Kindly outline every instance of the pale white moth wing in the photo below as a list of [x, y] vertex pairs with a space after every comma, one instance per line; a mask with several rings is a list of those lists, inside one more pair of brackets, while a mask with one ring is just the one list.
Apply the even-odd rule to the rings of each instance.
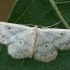
[[[0, 43], [8, 45], [10, 43], [14, 41], [9, 41], [9, 40], [12, 36], [15, 37], [15, 35], [19, 34], [23, 32], [24, 33], [31, 28], [23, 25], [13, 24], [4, 22], [0, 22]], [[14, 39], [14, 38], [13, 37], [13, 39]]]
[[53, 45], [48, 39], [48, 38], [44, 33], [44, 32], [40, 30], [39, 32], [38, 30], [38, 36], [37, 40], [36, 47], [34, 55], [34, 59], [39, 61], [44, 62], [46, 63], [51, 61], [55, 59], [56, 58], [58, 54], [56, 49]]
[[70, 49], [70, 30], [68, 29], [44, 29], [41, 31], [43, 31], [46, 37], [48, 37], [49, 41], [56, 47], [61, 50], [66, 50]]
[[[33, 38], [32, 36], [32, 32], [27, 31], [29, 32], [28, 33], [24, 33], [23, 35], [23, 32], [19, 39], [15, 39], [14, 42], [9, 44], [8, 49], [8, 54], [11, 55], [12, 58], [17, 59], [31, 58], [31, 56], [32, 58], [31, 53], [33, 49], [33, 47], [32, 49], [33, 45], [32, 47], [33, 41], [32, 37]], [[21, 38], [21, 36], [22, 36], [22, 37]]]
[[31, 28], [27, 26], [15, 24], [8, 23], [2, 22], [0, 22], [0, 43], [8, 45], [8, 54], [11, 55], [12, 58], [18, 59], [31, 58], [32, 58], [32, 54], [34, 41], [33, 31], [34, 33], [33, 29], [35, 28]]

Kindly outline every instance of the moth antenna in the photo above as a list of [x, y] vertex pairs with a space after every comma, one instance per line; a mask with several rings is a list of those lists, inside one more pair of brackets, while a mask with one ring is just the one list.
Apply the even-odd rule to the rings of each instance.
[[47, 26], [47, 28], [51, 28], [52, 27], [60, 24], [60, 22], [58, 22], [50, 26]]

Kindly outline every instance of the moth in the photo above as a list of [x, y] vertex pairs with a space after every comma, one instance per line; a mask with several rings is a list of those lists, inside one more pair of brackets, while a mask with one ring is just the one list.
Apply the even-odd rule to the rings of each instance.
[[47, 63], [48, 62], [52, 61], [52, 60], [56, 59], [56, 58], [58, 54], [57, 49], [62, 50], [68, 50], [70, 47], [70, 29], [57, 29], [49, 28], [43, 29], [36, 27], [38, 26], [32, 27], [31, 27], [23, 25], [8, 23], [4, 22], [0, 22], [0, 43], [4, 44], [8, 46], [8, 53], [12, 58], [17, 59], [33, 58], [36, 60]]

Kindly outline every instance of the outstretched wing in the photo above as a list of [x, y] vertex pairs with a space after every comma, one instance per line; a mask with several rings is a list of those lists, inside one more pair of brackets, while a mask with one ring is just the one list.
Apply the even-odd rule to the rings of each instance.
[[55, 59], [56, 58], [58, 54], [56, 49], [53, 44], [49, 41], [48, 36], [45, 35], [43, 31], [39, 30], [41, 31], [38, 31], [38, 35], [36, 47], [34, 55], [34, 59], [39, 61], [46, 62], [46, 63], [51, 61]]
[[32, 32], [29, 32], [28, 30], [28, 34], [23, 33], [25, 34], [21, 36], [23, 37], [18, 39], [17, 39], [12, 43], [10, 43], [8, 47], [8, 51], [9, 55], [11, 55], [13, 58], [18, 59], [31, 58], [32, 57], [31, 52], [32, 54], [33, 46], [32, 45], [34, 40], [32, 36]]
[[65, 50], [70, 49], [70, 30], [66, 29], [44, 29], [41, 31], [43, 31], [45, 36], [48, 37], [49, 41], [56, 47], [61, 50]]
[[32, 34], [32, 30], [34, 30], [29, 27], [21, 25], [14, 24], [2, 22], [0, 22], [0, 43], [8, 45], [8, 54], [10, 54], [13, 58], [18, 59], [22, 59], [31, 57], [30, 56], [30, 54], [32, 50], [32, 45], [33, 41], [32, 37], [33, 39]]
[[13, 37], [18, 35], [19, 37], [21, 33], [22, 35], [22, 31], [24, 33], [28, 30], [29, 30], [30, 27], [25, 26], [21, 25], [8, 23], [4, 22], [0, 22], [0, 43], [4, 44], [8, 44], [14, 41], [12, 40], [11, 42], [10, 39], [14, 39], [16, 37]]
[[57, 49], [56, 51], [57, 48], [61, 50], [66, 50], [70, 49], [70, 30], [66, 29], [39, 29], [38, 33], [39, 31], [38, 35], [39, 33], [36, 47], [35, 55], [34, 53], [34, 59], [39, 60], [37, 61], [47, 62], [45, 63], [52, 61], [50, 60], [54, 60], [56, 58], [57, 54]]

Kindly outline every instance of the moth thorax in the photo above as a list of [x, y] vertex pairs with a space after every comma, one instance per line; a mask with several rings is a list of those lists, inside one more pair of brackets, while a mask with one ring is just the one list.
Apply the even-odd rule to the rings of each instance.
[[30, 52], [30, 58], [32, 58], [34, 54], [36, 48], [36, 44], [38, 35], [38, 29], [37, 31], [38, 27], [36, 26], [35, 26], [32, 32], [32, 46]]

